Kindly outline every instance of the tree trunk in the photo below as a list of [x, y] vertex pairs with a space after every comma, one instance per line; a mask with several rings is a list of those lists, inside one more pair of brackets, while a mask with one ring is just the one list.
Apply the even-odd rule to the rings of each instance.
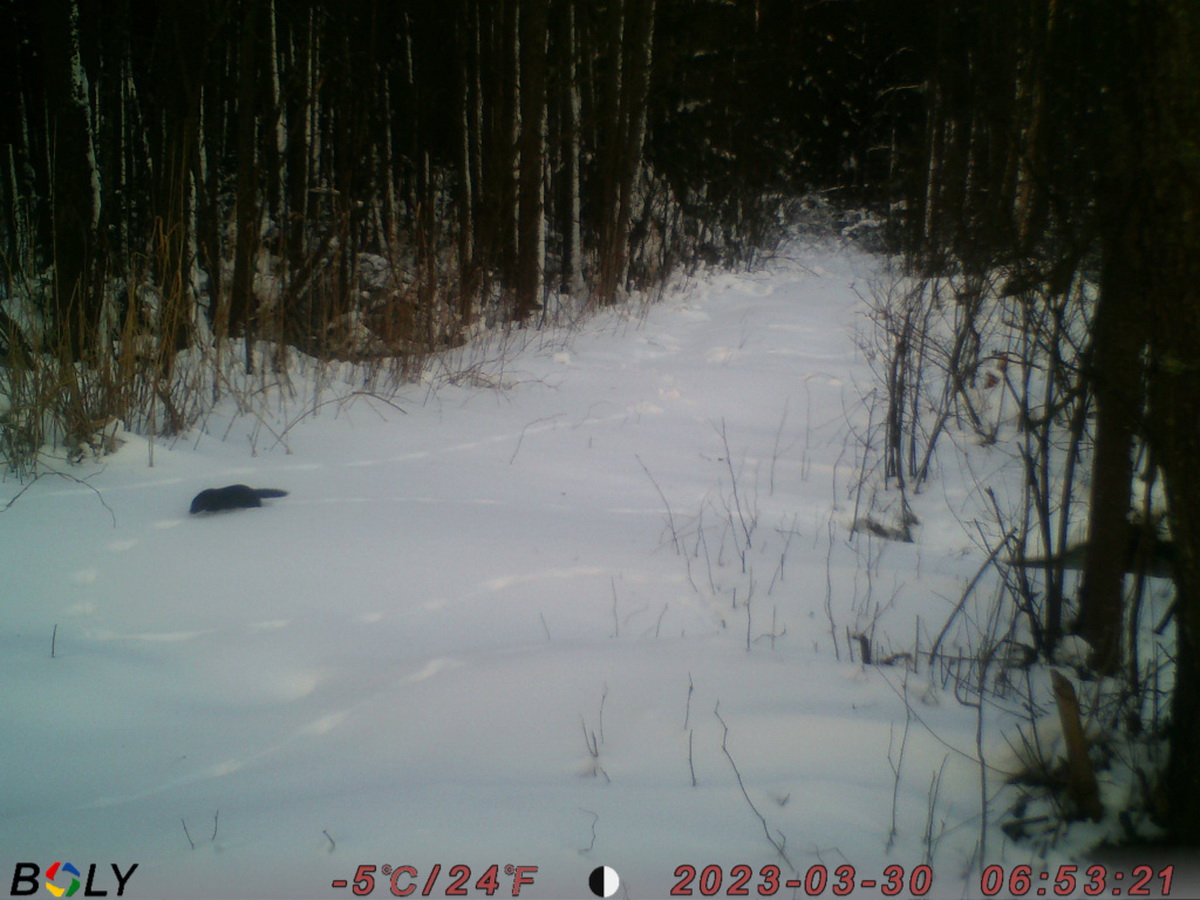
[[305, 267], [308, 256], [308, 228], [312, 169], [310, 165], [309, 153], [313, 140], [313, 122], [312, 109], [315, 105], [314, 42], [314, 13], [310, 10], [306, 23], [294, 27], [293, 66], [296, 71], [292, 78], [292, 89], [288, 93], [285, 111], [289, 140], [285, 148], [286, 194], [285, 204], [288, 215], [282, 229], [285, 251], [293, 277]]
[[472, 169], [472, 137], [475, 128], [473, 94], [472, 90], [479, 64], [478, 51], [478, 33], [473, 28], [472, 4], [467, 0], [461, 0], [457, 10], [455, 33], [459, 59], [458, 77], [459, 127], [457, 164], [459, 177], [458, 216], [459, 317], [461, 326], [469, 325], [474, 279], [475, 186]]
[[100, 321], [103, 292], [94, 290], [88, 277], [100, 213], [100, 183], [93, 142], [93, 133], [87, 78], [80, 55], [79, 14], [76, 0], [45, 0], [42, 7], [45, 49], [46, 95], [51, 161], [55, 329], [69, 358], [78, 359], [94, 346]]
[[1138, 9], [1142, 24], [1143, 67], [1128, 74], [1141, 96], [1133, 108], [1146, 118], [1129, 131], [1139, 182], [1138, 201], [1146, 207], [1141, 240], [1148, 254], [1143, 274], [1151, 300], [1150, 329], [1150, 439], [1163, 473], [1171, 532], [1176, 548], [1176, 618], [1177, 642], [1166, 792], [1171, 836], [1178, 845], [1200, 846], [1200, 661], [1200, 319], [1200, 159], [1195, 151], [1200, 144], [1200, 14], [1190, 0], [1157, 0]]
[[611, 35], [616, 45], [613, 49], [615, 72], [611, 74], [609, 90], [616, 94], [616, 110], [609, 124], [608, 196], [604, 198], [607, 217], [604, 230], [598, 294], [606, 302], [616, 302], [624, 289], [629, 261], [629, 240], [634, 191], [641, 169], [654, 24], [654, 0], [625, 0], [625, 7], [618, 20], [615, 12]]
[[257, 175], [256, 54], [256, 29], [259, 0], [243, 0], [243, 12], [238, 61], [237, 118], [237, 147], [236, 216], [237, 234], [228, 326], [228, 334], [235, 335], [241, 332], [246, 337], [247, 368], [251, 361], [252, 319], [255, 305], [253, 287], [259, 240], [259, 213]]
[[1122, 617], [1133, 473], [1132, 451], [1137, 423], [1143, 419], [1144, 389], [1142, 366], [1146, 305], [1141, 283], [1145, 262], [1138, 257], [1136, 211], [1118, 198], [1128, 196], [1114, 184], [1108, 203], [1113, 207], [1104, 218], [1109, 222], [1104, 241], [1100, 290], [1093, 326], [1093, 356], [1090, 376], [1096, 399], [1097, 410], [1088, 540], [1080, 599], [1079, 631], [1091, 646], [1091, 665], [1101, 674], [1117, 674], [1122, 659]]
[[655, 0], [636, 0], [632, 7], [629, 25], [631, 29], [628, 70], [624, 85], [624, 150], [618, 214], [618, 244], [621, 256], [618, 272], [619, 285], [622, 289], [627, 280], [630, 257], [636, 248], [632, 247], [630, 238], [634, 194], [641, 181], [654, 30]]
[[520, 130], [520, 77], [519, 0], [498, 0], [483, 19], [491, 29], [490, 55], [493, 75], [488, 93], [488, 139], [485, 149], [485, 182], [479, 186], [481, 198], [487, 198], [487, 222], [483, 227], [482, 244], [486, 248], [484, 264], [498, 279], [503, 289], [510, 290], [515, 284], [518, 252], [517, 233], [519, 214], [517, 176], [519, 164], [518, 137]]
[[607, 69], [600, 92], [600, 108], [598, 132], [595, 142], [600, 173], [600, 194], [595, 198], [598, 211], [600, 243], [598, 265], [597, 293], [602, 303], [615, 303], [622, 258], [618, 238], [620, 166], [620, 155], [624, 145], [622, 141], [621, 92], [624, 58], [625, 0], [610, 0], [605, 28], [606, 60]]
[[520, 14], [520, 65], [521, 79], [520, 102], [520, 152], [518, 194], [518, 257], [514, 317], [522, 322], [542, 307], [544, 243], [544, 184], [543, 173], [545, 161], [547, 0], [522, 0]]
[[159, 56], [156, 77], [168, 99], [161, 121], [155, 189], [156, 253], [163, 298], [159, 314], [160, 347], [158, 363], [160, 375], [169, 377], [175, 352], [186, 347], [191, 338], [195, 311], [192, 279], [199, 222], [211, 215], [213, 230], [219, 230], [219, 215], [207, 206], [204, 181], [201, 93], [205, 66], [200, 46], [194, 37], [203, 27], [204, 15], [189, 4], [165, 4], [160, 25], [177, 52]]
[[565, 220], [562, 231], [565, 236], [564, 256], [565, 282], [563, 286], [573, 299], [578, 299], [583, 292], [581, 225], [580, 144], [581, 99], [578, 78], [578, 45], [575, 18], [575, 0], [565, 0], [565, 33], [563, 43], [565, 88], [564, 103], [563, 151], [565, 175]]

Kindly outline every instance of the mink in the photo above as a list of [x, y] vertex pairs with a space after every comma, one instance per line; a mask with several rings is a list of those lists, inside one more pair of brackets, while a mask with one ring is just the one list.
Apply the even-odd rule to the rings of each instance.
[[202, 490], [192, 501], [190, 513], [211, 512], [243, 508], [262, 507], [262, 498], [271, 498], [287, 496], [287, 491], [269, 488], [257, 489], [241, 484], [235, 484], [224, 487]]

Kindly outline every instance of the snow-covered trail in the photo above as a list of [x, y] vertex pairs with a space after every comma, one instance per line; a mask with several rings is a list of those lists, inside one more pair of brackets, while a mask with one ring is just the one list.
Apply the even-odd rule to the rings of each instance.
[[[404, 388], [388, 404], [366, 395], [307, 416], [301, 402], [285, 405], [271, 422], [280, 444], [252, 417], [213, 416], [207, 434], [153, 449], [132, 436], [117, 456], [71, 472], [89, 485], [43, 478], [0, 517], [0, 680], [3, 684], [1, 866], [16, 861], [139, 864], [125, 896], [344, 897], [359, 865], [413, 865], [424, 879], [437, 866], [538, 866], [522, 897], [587, 897], [587, 874], [600, 863], [619, 871], [628, 897], [665, 897], [679, 865], [785, 866], [754, 813], [757, 808], [797, 869], [850, 862], [863, 874], [924, 862], [931, 776], [945, 764], [937, 813], [959, 829], [936, 848], [934, 896], [961, 894], [975, 843], [978, 769], [968, 763], [975, 719], [925, 681], [908, 689], [921, 721], [905, 710], [902, 668], [865, 670], [834, 653], [830, 617], [839, 633], [879, 615], [903, 648], [916, 617], [940, 618], [965, 570], [956, 547], [886, 546], [869, 582], [847, 537], [847, 486], [856, 470], [847, 421], [865, 417], [857, 387], [869, 377], [852, 337], [873, 260], [849, 250], [794, 249], [758, 272], [709, 275], [647, 310], [644, 320], [604, 312], [574, 332], [526, 335], [522, 346], [491, 341], [455, 352], [451, 365], [475, 364], [474, 384], [433, 381]], [[197, 490], [233, 481], [290, 491], [259, 510], [189, 518], [187, 504]], [[894, 766], [906, 733], [892, 848]], [[0, 484], [0, 506], [21, 489]]]

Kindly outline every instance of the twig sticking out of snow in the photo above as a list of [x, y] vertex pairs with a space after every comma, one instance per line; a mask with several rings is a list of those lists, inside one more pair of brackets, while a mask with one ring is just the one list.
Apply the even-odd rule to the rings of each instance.
[[731, 765], [742, 793], [747, 803], [761, 823], [768, 841], [772, 844], [792, 872], [797, 871], [785, 852], [786, 839], [781, 833], [777, 832], [778, 838], [772, 834], [765, 818], [757, 808], [749, 796], [738, 768], [727, 746], [729, 727], [719, 712], [719, 700], [714, 710], [714, 714], [721, 723], [724, 730], [721, 748]]

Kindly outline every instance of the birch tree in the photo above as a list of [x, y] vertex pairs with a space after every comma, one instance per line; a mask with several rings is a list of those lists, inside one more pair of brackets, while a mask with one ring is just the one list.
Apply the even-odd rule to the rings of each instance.
[[518, 253], [514, 318], [524, 320], [541, 308], [544, 280], [545, 224], [544, 170], [546, 154], [546, 78], [547, 0], [520, 0], [520, 144], [518, 190]]

